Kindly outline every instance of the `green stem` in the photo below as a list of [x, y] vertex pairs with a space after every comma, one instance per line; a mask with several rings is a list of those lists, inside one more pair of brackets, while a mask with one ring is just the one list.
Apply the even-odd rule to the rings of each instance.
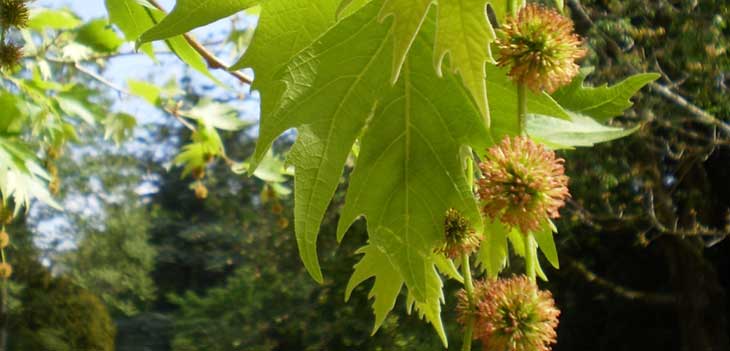
[[520, 136], [527, 136], [527, 130], [526, 126], [527, 120], [527, 105], [526, 86], [520, 83], [517, 85], [518, 101], [518, 110], [519, 132]]
[[528, 233], [525, 237], [525, 256], [526, 274], [531, 281], [536, 282], [536, 271], [535, 260], [536, 256], [534, 254], [536, 248], [532, 233]]
[[468, 148], [469, 154], [469, 155], [466, 160], [467, 160], [466, 170], [467, 172], [467, 183], [468, 181], [470, 191], [473, 191], [475, 185], [474, 184], [474, 160], [472, 156], [472, 152], [471, 148]]
[[516, 17], [522, 7], [526, 6], [526, 0], [506, 0], [507, 2], [507, 13], [513, 17]]
[[[6, 260], [4, 248], [1, 248], [0, 251], [1, 259], [3, 260], [0, 262], [5, 263], [6, 261]], [[2, 229], [2, 232], [6, 232], [6, 229], [4, 225], [3, 225], [1, 229]], [[0, 351], [2, 351], [1, 349]]]
[[468, 300], [470, 313], [468, 317], [463, 336], [462, 351], [471, 351], [474, 326], [474, 315], [473, 313], [476, 307], [474, 293], [474, 289], [469, 259], [469, 255], [465, 254], [462, 254], [462, 262], [461, 267], [464, 280], [464, 285]]

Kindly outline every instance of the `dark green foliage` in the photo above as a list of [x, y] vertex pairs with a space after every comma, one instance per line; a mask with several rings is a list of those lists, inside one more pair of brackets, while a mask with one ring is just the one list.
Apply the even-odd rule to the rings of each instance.
[[[205, 181], [211, 193], [206, 200], [197, 200], [187, 186], [190, 180], [180, 179], [178, 172], [167, 173], [159, 184], [160, 190], [151, 203], [152, 241], [159, 252], [154, 278], [158, 286], [159, 299], [155, 309], [166, 312], [174, 322], [174, 335], [171, 342], [173, 351], [283, 350], [412, 350], [415, 344], [419, 350], [441, 350], [438, 338], [428, 329], [424, 329], [416, 316], [404, 316], [405, 296], [402, 296], [394, 314], [374, 337], [370, 337], [372, 326], [371, 300], [367, 300], [368, 283], [358, 288], [349, 303], [344, 302], [345, 286], [359, 257], [354, 252], [365, 242], [364, 226], [357, 225], [338, 249], [335, 240], [335, 227], [338, 209], [343, 200], [340, 192], [326, 218], [320, 248], [334, 254], [324, 256], [322, 262], [327, 278], [322, 286], [312, 280], [300, 262], [291, 227], [280, 227], [281, 218], [291, 220], [291, 198], [277, 199], [285, 211], [280, 214], [273, 209], [275, 201], [259, 202], [262, 183], [245, 177], [230, 177], [227, 169], [211, 166]], [[228, 152], [245, 154], [251, 141], [238, 141], [227, 146]]]
[[89, 350], [114, 351], [114, 338], [116, 331], [110, 316], [101, 300], [89, 292], [75, 286], [66, 278], [51, 278], [45, 273], [41, 273], [36, 277], [40, 280], [28, 283], [20, 297], [22, 311], [16, 318], [11, 317], [11, 332], [13, 336], [10, 340], [11, 350], [57, 350], [62, 351]]
[[47, 269], [40, 264], [34, 250], [22, 239], [30, 237], [19, 227], [14, 225], [15, 250], [11, 250], [15, 270], [12, 281], [21, 288], [12, 290], [12, 305], [8, 318], [9, 350], [16, 351], [38, 350], [65, 351], [90, 350], [113, 351], [116, 329], [106, 307], [100, 299], [88, 291], [73, 284], [70, 279], [63, 277], [53, 277]]
[[[656, 88], [644, 89], [635, 107], [613, 123], [630, 125], [646, 123], [633, 137], [591, 148], [564, 153], [574, 199], [563, 212], [565, 218], [558, 222], [562, 270], [547, 272], [551, 279], [550, 286], [562, 311], [557, 350], [694, 350], [705, 349], [722, 350], [730, 348], [728, 337], [730, 308], [727, 297], [730, 280], [729, 242], [716, 235], [725, 232], [730, 199], [727, 184], [727, 170], [730, 163], [729, 134], [678, 103], [676, 97], [661, 95]], [[584, 64], [597, 67], [589, 79], [592, 83], [616, 82], [618, 77], [637, 72], [658, 71], [665, 75], [657, 82], [725, 123], [730, 119], [730, 106], [727, 102], [730, 36], [727, 20], [730, 7], [725, 1], [567, 1], [580, 33], [589, 40], [591, 51]]]
[[114, 313], [128, 316], [136, 314], [152, 301], [155, 295], [154, 283], [148, 274], [154, 266], [156, 251], [149, 245], [147, 229], [150, 220], [142, 208], [122, 208], [110, 206], [106, 209], [104, 228], [100, 229], [86, 223], [80, 222], [78, 227], [83, 231], [77, 249], [65, 257], [65, 262], [75, 283], [88, 289], [102, 298]]

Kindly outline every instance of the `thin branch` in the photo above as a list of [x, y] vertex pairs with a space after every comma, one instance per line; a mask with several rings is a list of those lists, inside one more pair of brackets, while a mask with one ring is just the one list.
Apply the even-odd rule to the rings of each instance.
[[127, 95], [133, 95], [129, 91], [108, 80], [102, 76], [93, 71], [86, 68], [82, 65], [77, 62], [73, 64], [77, 70], [91, 77], [105, 85], [109, 86], [109, 87], [118, 92]]
[[730, 135], [730, 126], [689, 101], [680, 95], [675, 93], [667, 87], [657, 83], [653, 82], [649, 84], [649, 85], [652, 90], [671, 102], [685, 109], [694, 115], [701, 122], [718, 128], [728, 135]]
[[670, 227], [664, 224], [657, 218], [654, 205], [654, 198], [653, 191], [650, 191], [648, 195], [648, 201], [649, 203], [647, 213], [653, 227], [662, 234], [686, 237], [714, 237], [720, 240], [730, 236], [730, 224], [726, 226], [723, 230], [709, 228], [700, 224], [696, 224], [690, 228], [680, 228], [676, 222]]
[[584, 264], [573, 259], [566, 259], [564, 255], [563, 257], [568, 266], [578, 273], [587, 281], [610, 291], [617, 296], [634, 301], [641, 301], [659, 304], [673, 304], [677, 302], [675, 295], [641, 291], [635, 290], [625, 287], [601, 277], [589, 270]]
[[[108, 86], [114, 90], [125, 95], [132, 96], [133, 94], [129, 91], [119, 86], [93, 71], [86, 68], [82, 65], [77, 62], [73, 65], [79, 71]], [[179, 109], [181, 106], [182, 102], [177, 102], [179, 103], [172, 108], [167, 108], [163, 107], [163, 110], [171, 114], [178, 121], [184, 126], [188, 129], [192, 131], [196, 131], [196, 127], [182, 117], [179, 113]]]
[[[690, 102], [682, 96], [674, 92], [669, 88], [653, 81], [649, 86], [652, 90], [667, 100], [684, 109], [691, 113], [699, 121], [705, 124], [713, 126], [723, 131], [726, 135], [730, 136], [730, 125], [726, 123], [694, 104]], [[579, 0], [568, 0], [568, 4], [573, 12], [581, 22], [590, 27], [595, 27], [594, 23], [581, 4]], [[609, 45], [613, 47], [612, 50], [616, 55], [623, 55], [622, 51], [618, 47], [616, 43], [606, 34], [601, 30], [599, 34], [608, 40]], [[637, 71], [634, 67], [632, 71]]]
[[[201, 55], [211, 69], [221, 69], [223, 70], [244, 84], [251, 84], [253, 79], [238, 71], [231, 71], [229, 66], [227, 65], [210, 51], [189, 33], [182, 34], [185, 39], [197, 53]], [[166, 10], [155, 0], [148, 0], [148, 2], [163, 12]]]
[[189, 122], [183, 117], [181, 116], [179, 112], [183, 102], [179, 101], [178, 103], [171, 108], [164, 108], [164, 110], [172, 115], [182, 124], [188, 129], [193, 132], [197, 131], [196, 130], [196, 127]]

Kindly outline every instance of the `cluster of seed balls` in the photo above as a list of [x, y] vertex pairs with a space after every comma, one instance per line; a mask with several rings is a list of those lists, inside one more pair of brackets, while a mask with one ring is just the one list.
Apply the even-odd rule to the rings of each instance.
[[[559, 217], [559, 210], [570, 195], [563, 160], [552, 151], [524, 136], [505, 138], [487, 151], [479, 166], [482, 176], [477, 181], [477, 191], [483, 214], [488, 219], [519, 230], [524, 236], [546, 226], [550, 219]], [[556, 341], [559, 312], [549, 291], [541, 291], [534, 281], [522, 275], [509, 278], [476, 282], [471, 297], [463, 289], [458, 296], [458, 321], [464, 325], [474, 322], [474, 339], [480, 340], [485, 351], [548, 351]], [[585, 54], [580, 38], [574, 33], [572, 21], [555, 11], [536, 4], [527, 4], [516, 16], [507, 18], [499, 30], [496, 44], [499, 49], [498, 66], [510, 68], [509, 75], [513, 82], [536, 92], [552, 92], [571, 81], [577, 75], [579, 68], [575, 61]], [[469, 255], [477, 249], [482, 237], [473, 231], [467, 219], [451, 208], [447, 213], [445, 223], [445, 241], [438, 251], [452, 258]]]
[[2, 41], [0, 41], [0, 69], [11, 69], [18, 65], [23, 55], [21, 46], [10, 41], [9, 36], [10, 29], [20, 29], [27, 26], [29, 19], [29, 11], [26, 0], [0, 0], [0, 30], [2, 33]]

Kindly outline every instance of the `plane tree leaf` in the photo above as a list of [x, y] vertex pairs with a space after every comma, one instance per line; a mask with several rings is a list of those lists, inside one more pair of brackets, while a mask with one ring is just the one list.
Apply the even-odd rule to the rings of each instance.
[[535, 140], [556, 149], [567, 148], [592, 146], [596, 144], [621, 138], [631, 134], [640, 128], [640, 125], [629, 129], [607, 126], [601, 124], [594, 119], [586, 116], [572, 113], [571, 120], [564, 120], [542, 115], [530, 114], [527, 119], [527, 133]]
[[[446, 211], [451, 208], [458, 210], [472, 222], [477, 230], [481, 230], [481, 219], [464, 170], [460, 149], [464, 144], [482, 148], [488, 144], [489, 138], [479, 112], [457, 78], [450, 74], [441, 79], [433, 74], [433, 67], [424, 60], [408, 59], [404, 64], [401, 76], [397, 84], [382, 98], [362, 139], [359, 156], [353, 173], [338, 227], [338, 238], [342, 238], [346, 230], [355, 219], [362, 216], [367, 220], [370, 244], [378, 247], [398, 271], [414, 300], [416, 308], [428, 319], [446, 342], [440, 318], [441, 279], [437, 273], [434, 250], [443, 240], [443, 223]], [[429, 21], [413, 47], [413, 57], [422, 57], [434, 50], [429, 34], [433, 33], [433, 21]]]
[[353, 273], [347, 285], [345, 299], [348, 301], [354, 288], [363, 282], [371, 278], [375, 278], [373, 286], [368, 296], [375, 301], [373, 303], [373, 308], [375, 315], [375, 321], [373, 330], [373, 334], [378, 330], [385, 320], [390, 311], [394, 308], [397, 298], [401, 292], [404, 281], [396, 268], [390, 262], [385, 254], [375, 246], [369, 245], [358, 250], [358, 253], [363, 255], [362, 259], [355, 265]]
[[443, 64], [447, 54], [450, 60], [450, 70], [454, 73], [459, 73], [463, 79], [465, 85], [471, 93], [485, 118], [488, 118], [486, 75], [486, 63], [493, 60], [490, 45], [497, 37], [487, 16], [486, 8], [487, 0], [438, 0], [438, 26], [435, 43], [435, 64], [440, 75], [443, 70]]
[[321, 220], [338, 184], [346, 160], [355, 141], [365, 124], [383, 85], [387, 85], [388, 71], [381, 68], [391, 58], [392, 44], [384, 39], [389, 31], [388, 27], [377, 23], [375, 13], [377, 7], [370, 5], [342, 22], [294, 58], [286, 68], [282, 78], [287, 88], [278, 107], [273, 113], [262, 116], [261, 129], [255, 158], [260, 160], [261, 152], [265, 152], [274, 139], [289, 128], [297, 127], [299, 135], [289, 155], [289, 161], [296, 168], [295, 185], [295, 230], [301, 257], [306, 267], [315, 280], [322, 281], [316, 250], [316, 241]]
[[507, 245], [507, 237], [513, 229], [497, 221], [493, 221], [487, 220], [483, 232], [484, 238], [477, 254], [477, 261], [480, 267], [487, 272], [488, 277], [492, 279], [496, 278], [501, 271], [507, 266], [509, 252]]
[[337, 4], [338, 0], [323, 0], [319, 1], [301, 0], [268, 0], [261, 5], [261, 11], [254, 38], [243, 56], [231, 69], [253, 68], [256, 75], [251, 89], [258, 90], [261, 96], [261, 111], [260, 134], [255, 153], [250, 164], [254, 169], [265, 155], [271, 144], [281, 131], [276, 131], [270, 118], [285, 89], [285, 85], [280, 81], [277, 75], [290, 60], [300, 51], [304, 49], [335, 23]]
[[393, 57], [392, 68], [391, 82], [396, 82], [398, 78], [411, 46], [423, 23], [430, 7], [436, 0], [386, 0], [378, 16], [382, 22], [386, 17], [393, 17], [392, 22], [394, 41], [395, 53]]
[[661, 76], [656, 73], [646, 73], [634, 75], [612, 86], [604, 85], [596, 87], [585, 86], [584, 82], [586, 78], [593, 70], [592, 69], [583, 69], [579, 75], [568, 85], [554, 92], [552, 96], [558, 103], [568, 110], [595, 118], [599, 122], [605, 122], [614, 117], [621, 115], [624, 111], [632, 106], [631, 97], [647, 84], [657, 79]]

